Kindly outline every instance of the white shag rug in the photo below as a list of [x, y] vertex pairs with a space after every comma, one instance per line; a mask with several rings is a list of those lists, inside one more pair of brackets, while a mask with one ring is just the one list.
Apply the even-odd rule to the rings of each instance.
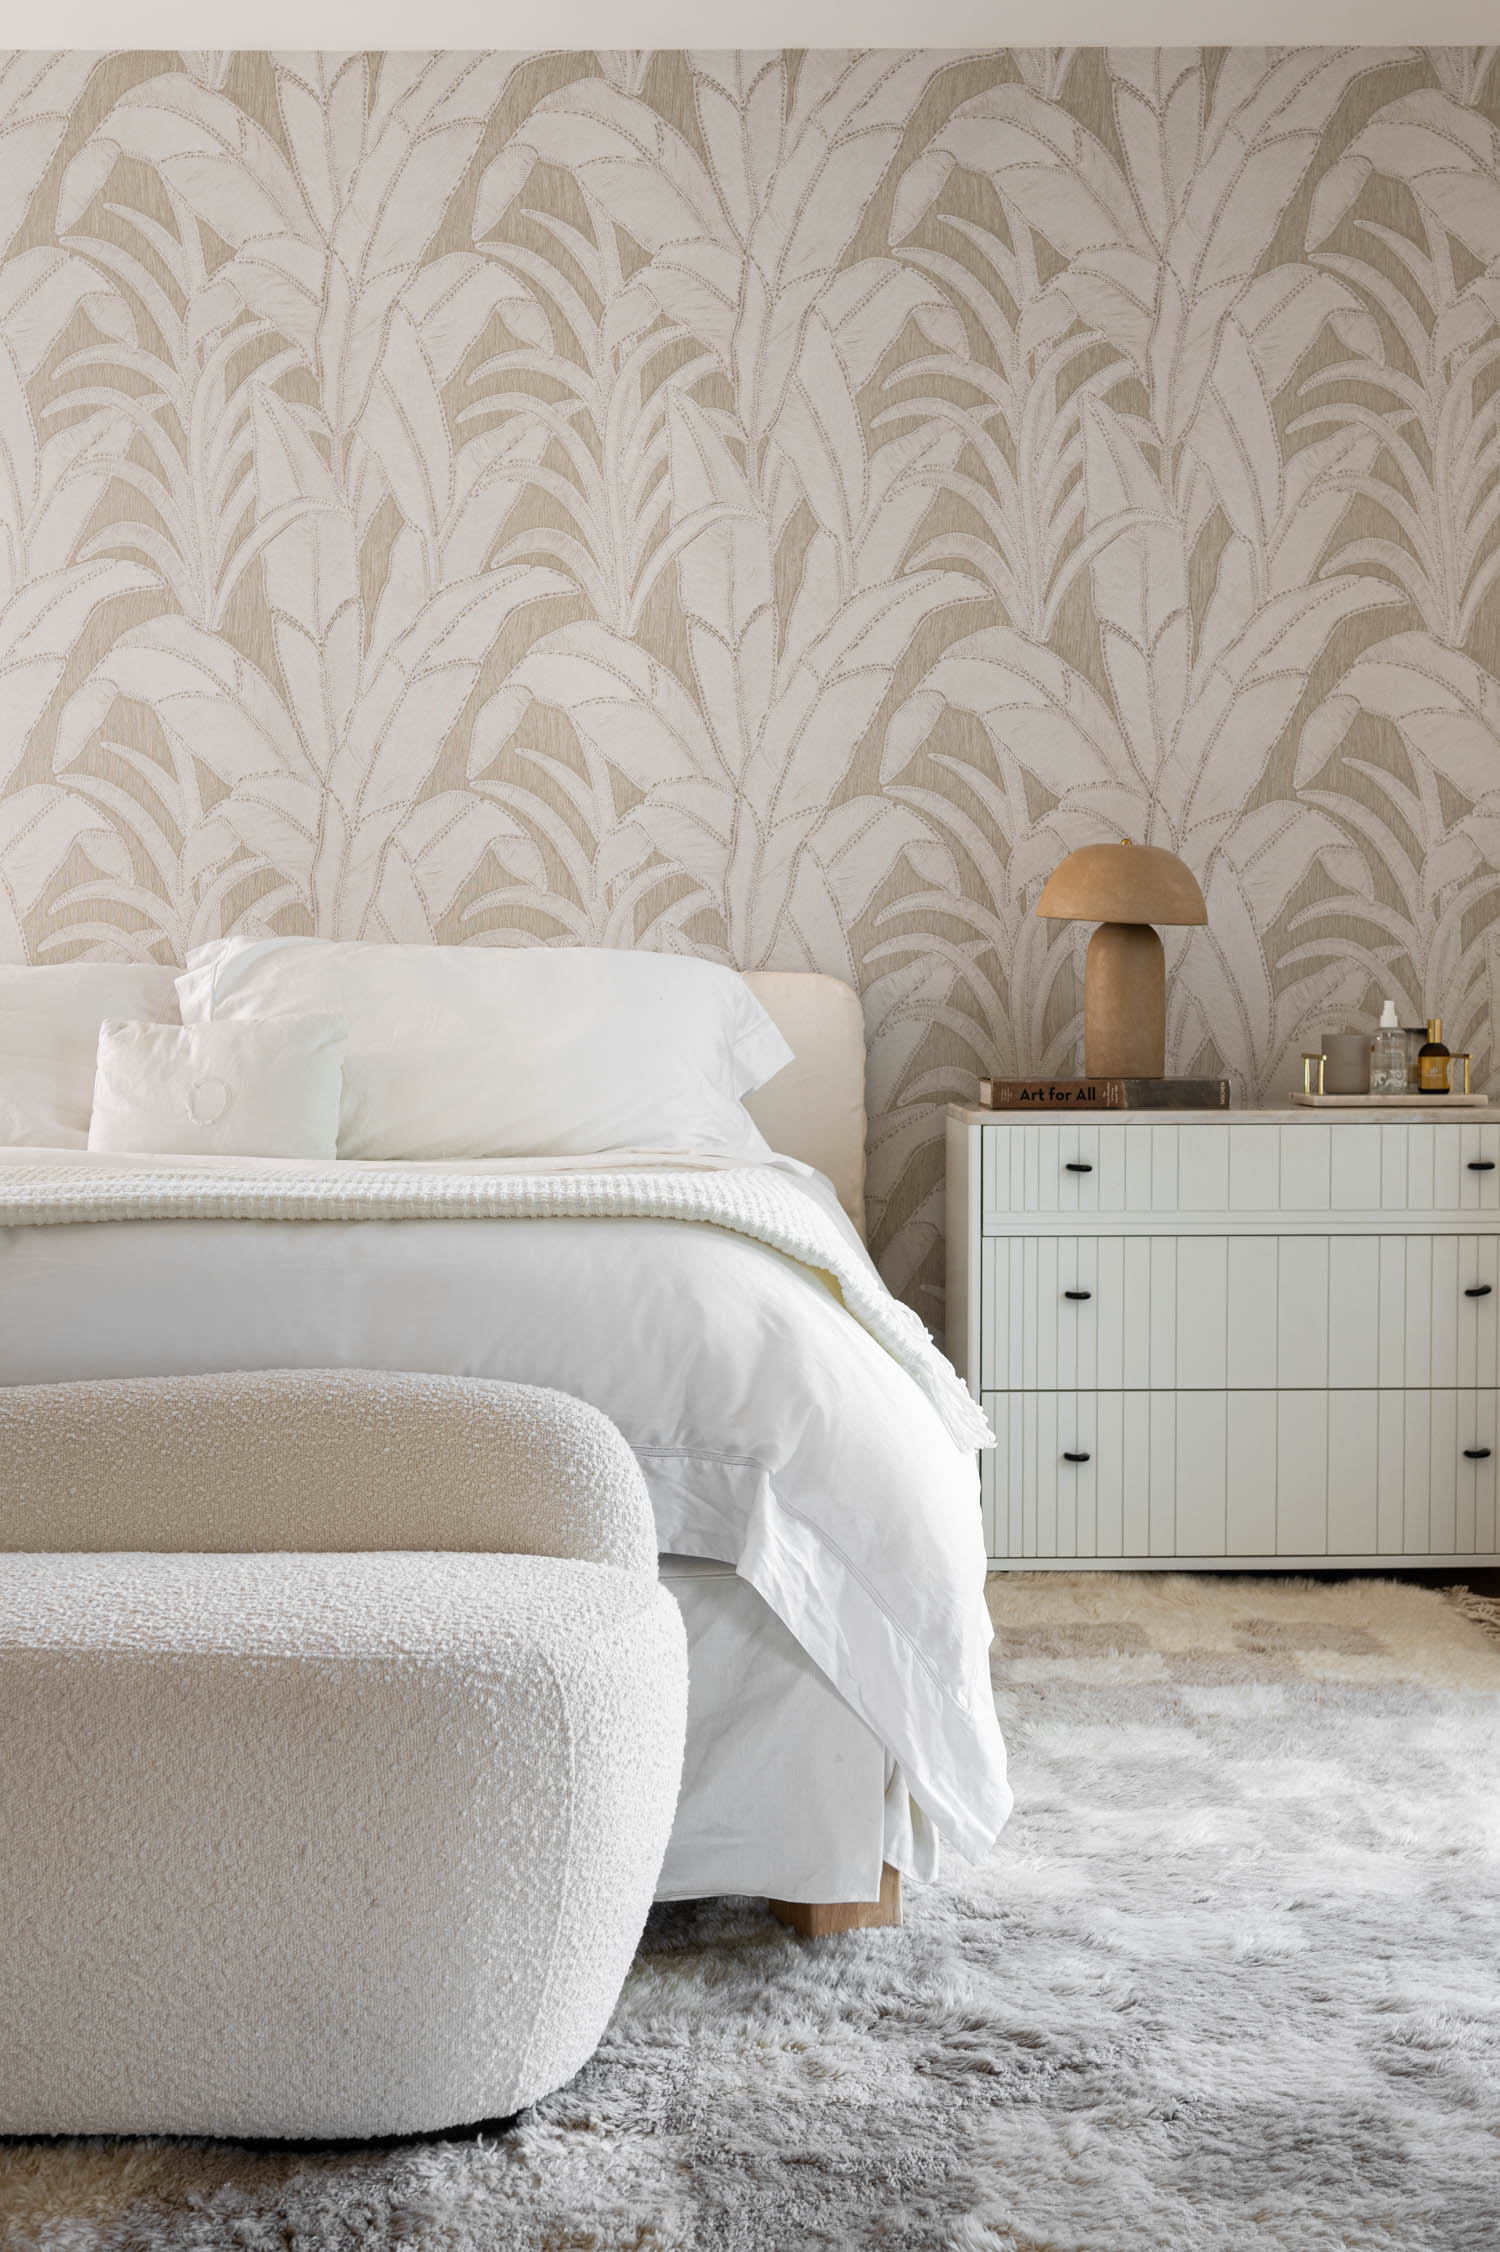
[[1392, 1583], [1039, 1575], [995, 1580], [997, 1698], [1012, 1750], [1018, 1813], [990, 1861], [911, 1894], [904, 1928], [811, 1945], [791, 1939], [749, 1902], [658, 1910], [602, 2050], [577, 2081], [498, 2136], [311, 2152], [186, 2143], [0, 2143], [0, 2243], [7, 2252], [176, 2252], [185, 2247], [304, 2252], [395, 2246], [455, 2252], [806, 2252], [813, 2246], [931, 2252], [1474, 2252], [1500, 2245], [1500, 1641], [1486, 1637], [1483, 1606]]

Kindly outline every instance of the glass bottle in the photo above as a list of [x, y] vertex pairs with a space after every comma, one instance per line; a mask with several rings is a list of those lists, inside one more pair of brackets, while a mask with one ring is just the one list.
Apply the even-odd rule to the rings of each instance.
[[1427, 1020], [1427, 1039], [1418, 1052], [1418, 1089], [1423, 1096], [1445, 1095], [1450, 1091], [1451, 1075], [1451, 1054], [1442, 1040], [1442, 1019], [1435, 1017]]
[[1406, 1034], [1400, 1024], [1394, 1001], [1387, 998], [1372, 1045], [1369, 1085], [1371, 1095], [1402, 1095], [1406, 1093], [1408, 1079]]

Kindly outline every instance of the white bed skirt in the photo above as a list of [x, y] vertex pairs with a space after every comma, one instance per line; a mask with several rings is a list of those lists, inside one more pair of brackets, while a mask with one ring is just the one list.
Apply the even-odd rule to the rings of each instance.
[[682, 1788], [656, 1898], [670, 1900], [736, 1893], [799, 1901], [875, 1900], [883, 1861], [917, 1880], [936, 1875], [938, 1840], [920, 1816], [913, 1828], [912, 1803], [899, 1768], [755, 1590], [726, 1563], [664, 1555], [659, 1574], [682, 1608], [689, 1649], [689, 1708]]

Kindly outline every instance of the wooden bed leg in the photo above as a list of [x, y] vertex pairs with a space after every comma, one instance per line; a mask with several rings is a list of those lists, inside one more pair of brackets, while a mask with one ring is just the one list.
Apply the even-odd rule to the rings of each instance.
[[872, 1902], [808, 1903], [769, 1900], [770, 1914], [803, 1938], [814, 1939], [866, 1929], [899, 1925], [902, 1921], [900, 1872], [889, 1864], [883, 1865], [879, 1900]]

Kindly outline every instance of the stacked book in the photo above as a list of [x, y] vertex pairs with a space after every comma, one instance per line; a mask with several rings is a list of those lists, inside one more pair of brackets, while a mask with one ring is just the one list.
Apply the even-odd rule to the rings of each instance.
[[982, 1079], [979, 1084], [979, 1107], [996, 1110], [1081, 1108], [1110, 1109], [1227, 1109], [1230, 1105], [1230, 1086], [1226, 1079], [1106, 1077], [1097, 1076], [1071, 1079]]

